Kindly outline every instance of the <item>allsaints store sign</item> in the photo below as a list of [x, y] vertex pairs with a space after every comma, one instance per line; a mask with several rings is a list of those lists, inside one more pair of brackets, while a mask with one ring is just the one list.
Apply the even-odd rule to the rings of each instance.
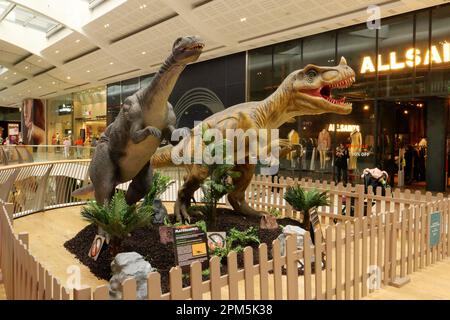
[[[432, 45], [431, 48], [424, 51], [419, 49], [412, 48], [408, 50], [402, 55], [394, 51], [389, 53], [388, 57], [382, 55], [378, 55], [378, 63], [377, 67], [379, 72], [394, 70], [400, 70], [406, 68], [413, 68], [415, 63], [416, 66], [433, 64], [441, 64], [450, 62], [450, 43], [446, 41], [439, 43], [440, 46]], [[363, 57], [363, 59], [360, 71], [363, 74], [376, 72], [376, 64], [370, 56]]]

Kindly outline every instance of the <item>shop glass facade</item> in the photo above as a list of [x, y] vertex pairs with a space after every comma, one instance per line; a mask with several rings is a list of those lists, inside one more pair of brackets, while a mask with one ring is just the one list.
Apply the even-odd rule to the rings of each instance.
[[[291, 138], [294, 130], [298, 133], [302, 150], [299, 158], [288, 156], [282, 163], [282, 168], [302, 177], [318, 179], [336, 179], [335, 148], [340, 143], [346, 144], [356, 157], [356, 167], [349, 160], [348, 182], [358, 182], [364, 168], [380, 167], [391, 173], [392, 185], [403, 185], [413, 182], [430, 183], [438, 178], [425, 174], [428, 159], [426, 142], [434, 139], [431, 133], [430, 119], [434, 119], [437, 112], [442, 112], [439, 106], [447, 106], [450, 93], [450, 5], [444, 5], [381, 20], [381, 29], [370, 29], [364, 24], [252, 50], [248, 52], [248, 100], [260, 100], [269, 96], [289, 73], [310, 63], [333, 67], [343, 55], [356, 74], [356, 83], [342, 93], [354, 104], [352, 114], [345, 116], [331, 114], [298, 117], [297, 123], [284, 125], [280, 130], [280, 138]], [[320, 133], [327, 130], [331, 141], [325, 156], [320, 151], [319, 142], [324, 138]], [[397, 173], [404, 157], [411, 158], [400, 180]], [[447, 154], [445, 146], [433, 141], [434, 154]], [[357, 139], [350, 133], [355, 129], [361, 134]], [[446, 137], [447, 128], [441, 134]], [[356, 140], [360, 146], [353, 146]], [[411, 160], [418, 154], [416, 161]]]
[[99, 87], [90, 89], [75, 93], [53, 98], [47, 100], [47, 144], [52, 145], [61, 145], [65, 137], [70, 138], [73, 146], [76, 139], [81, 138], [84, 142], [84, 146], [89, 146], [93, 138], [98, 138], [106, 128], [106, 86]]

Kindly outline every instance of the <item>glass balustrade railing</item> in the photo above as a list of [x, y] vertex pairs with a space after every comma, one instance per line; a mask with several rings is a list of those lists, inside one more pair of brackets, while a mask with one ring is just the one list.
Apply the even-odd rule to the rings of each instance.
[[91, 159], [95, 148], [91, 147], [79, 146], [46, 145], [45, 145], [2, 145], [0, 148], [0, 166], [5, 165], [34, 162], [40, 162], [64, 160], [85, 159]]

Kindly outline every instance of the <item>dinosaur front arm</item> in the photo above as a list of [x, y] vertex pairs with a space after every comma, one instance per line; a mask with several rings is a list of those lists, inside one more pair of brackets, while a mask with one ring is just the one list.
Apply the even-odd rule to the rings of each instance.
[[131, 125], [130, 132], [130, 137], [132, 141], [132, 142], [136, 144], [141, 142], [151, 135], [156, 137], [156, 138], [160, 139], [162, 134], [160, 130], [157, 128], [152, 126], [148, 126], [142, 129], [140, 129], [140, 124], [138, 123], [134, 123]]

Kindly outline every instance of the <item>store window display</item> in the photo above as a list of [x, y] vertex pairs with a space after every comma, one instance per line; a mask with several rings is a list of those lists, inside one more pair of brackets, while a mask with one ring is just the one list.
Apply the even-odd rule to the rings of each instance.
[[64, 139], [65, 138], [71, 139], [73, 128], [73, 105], [72, 94], [52, 98], [47, 100], [47, 124], [48, 122], [47, 131], [47, 139], [48, 143], [56, 147], [47, 152], [63, 152], [62, 147]]
[[74, 134], [81, 137], [85, 146], [91, 146], [92, 141], [94, 138], [98, 140], [99, 136], [106, 130], [106, 87], [102, 86], [100, 87], [91, 89], [75, 93], [73, 97], [74, 107]]
[[328, 152], [329, 152], [331, 145], [331, 137], [326, 127], [319, 133], [318, 140], [318, 148], [320, 159], [320, 169], [325, 169], [329, 158]]
[[359, 156], [360, 156], [362, 148], [362, 136], [358, 129], [359, 128], [354, 128], [350, 135], [349, 162], [349, 169], [352, 170], [356, 170], [357, 168], [357, 161]]

